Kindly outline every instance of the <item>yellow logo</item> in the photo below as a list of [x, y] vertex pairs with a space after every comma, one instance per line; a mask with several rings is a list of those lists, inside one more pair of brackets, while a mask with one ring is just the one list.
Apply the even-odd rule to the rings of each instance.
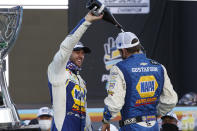
[[80, 111], [85, 112], [85, 105], [86, 97], [85, 90], [82, 88], [78, 86], [80, 85], [75, 85], [72, 91], [71, 92], [72, 96], [74, 100], [75, 105], [74, 103], [73, 107], [76, 111]]
[[140, 78], [137, 84], [136, 88], [141, 98], [152, 97], [154, 96], [156, 89], [157, 91], [158, 85], [158, 84], [154, 76], [144, 76], [140, 77]]

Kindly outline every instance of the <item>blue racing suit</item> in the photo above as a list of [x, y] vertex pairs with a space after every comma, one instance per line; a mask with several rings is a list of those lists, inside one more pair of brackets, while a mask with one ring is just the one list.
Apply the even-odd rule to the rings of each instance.
[[59, 50], [54, 57], [53, 61], [52, 61], [48, 67], [48, 74], [49, 86], [52, 104], [53, 106], [54, 116], [51, 131], [82, 131], [86, 130], [87, 131], [87, 128], [89, 128], [90, 124], [86, 122], [89, 118], [87, 114], [86, 113], [86, 95], [87, 91], [86, 89], [86, 85], [84, 81], [78, 73], [80, 69], [74, 64], [68, 60], [70, 57], [74, 47], [79, 41], [83, 34], [89, 26], [91, 23], [82, 19], [78, 25], [76, 27], [65, 39], [61, 44]]
[[122, 121], [128, 120], [131, 118], [141, 118], [141, 120], [136, 122], [127, 124], [122, 126], [119, 130], [126, 131], [159, 131], [157, 120], [156, 122], [156, 115], [159, 114], [163, 115], [168, 112], [176, 105], [177, 101], [177, 95], [173, 88], [166, 71], [165, 67], [155, 61], [149, 59], [143, 54], [133, 54], [125, 60], [118, 63], [111, 69], [110, 73], [110, 77], [107, 86], [108, 95], [105, 99], [104, 117], [104, 121], [109, 121], [115, 117], [120, 110], [121, 116]]

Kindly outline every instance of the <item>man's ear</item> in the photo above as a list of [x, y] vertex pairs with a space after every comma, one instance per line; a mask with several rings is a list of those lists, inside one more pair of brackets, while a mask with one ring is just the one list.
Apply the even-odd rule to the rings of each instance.
[[127, 49], [123, 48], [125, 49], [121, 49], [123, 50], [123, 56], [126, 57], [128, 56], [128, 52]]

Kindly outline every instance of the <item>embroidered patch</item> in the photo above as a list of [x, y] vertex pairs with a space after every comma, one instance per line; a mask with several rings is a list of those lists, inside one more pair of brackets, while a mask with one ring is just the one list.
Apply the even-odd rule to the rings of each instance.
[[114, 89], [115, 85], [115, 83], [109, 83], [109, 85], [108, 89], [111, 90], [109, 89]]
[[158, 84], [156, 79], [153, 75], [151, 76], [144, 76], [140, 77], [140, 78], [137, 84], [136, 88], [141, 98], [153, 97], [154, 96], [156, 91], [158, 87]]

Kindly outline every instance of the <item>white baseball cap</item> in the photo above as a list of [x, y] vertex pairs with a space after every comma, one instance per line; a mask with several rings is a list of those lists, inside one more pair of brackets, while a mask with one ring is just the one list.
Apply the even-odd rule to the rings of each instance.
[[53, 116], [53, 113], [51, 109], [47, 107], [44, 107], [40, 108], [38, 112], [37, 117], [43, 116], [44, 115]]
[[73, 50], [73, 51], [82, 50], [80, 49], [84, 50], [85, 53], [91, 53], [91, 52], [90, 48], [89, 48], [85, 46], [84, 46], [82, 42], [78, 42], [75, 46]]
[[140, 45], [140, 42], [138, 38], [134, 33], [128, 32], [122, 32], [120, 33], [119, 33], [116, 39], [116, 45], [117, 49], [130, 48], [138, 45], [139, 43]]
[[166, 117], [170, 117], [176, 119], [178, 121], [177, 115], [172, 111], [169, 112], [165, 115], [160, 118], [163, 119]]

